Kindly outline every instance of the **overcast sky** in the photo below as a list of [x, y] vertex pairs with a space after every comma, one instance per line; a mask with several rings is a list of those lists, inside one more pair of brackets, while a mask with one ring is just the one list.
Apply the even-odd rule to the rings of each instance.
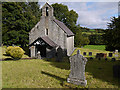
[[[118, 17], [118, 2], [64, 2], [61, 4], [67, 5], [69, 9], [69, 10], [73, 10], [72, 9], [78, 13], [79, 17], [77, 23], [78, 24], [79, 24], [84, 27], [87, 27], [92, 29], [97, 28], [101, 28], [106, 29], [107, 27], [107, 23], [110, 22], [110, 18], [114, 16], [117, 17]], [[45, 4], [45, 2], [41, 2], [39, 3], [41, 7]], [[49, 4], [54, 4], [50, 2], [49, 2]]]

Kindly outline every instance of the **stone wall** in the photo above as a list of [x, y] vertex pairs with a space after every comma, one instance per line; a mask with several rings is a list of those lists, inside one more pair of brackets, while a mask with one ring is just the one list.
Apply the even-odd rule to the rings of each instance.
[[74, 48], [74, 36], [70, 36], [72, 37], [67, 37], [67, 55], [70, 56]]

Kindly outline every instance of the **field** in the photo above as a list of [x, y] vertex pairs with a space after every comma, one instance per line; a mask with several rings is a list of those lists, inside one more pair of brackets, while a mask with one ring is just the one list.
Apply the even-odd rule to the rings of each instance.
[[[56, 62], [55, 59], [44, 59], [42, 60], [38, 59], [24, 60], [20, 60], [14, 61], [12, 60], [2, 61], [2, 80], [3, 88], [75, 88], [75, 87], [79, 88], [83, 88], [85, 87], [78, 86], [71, 84], [67, 83], [66, 81], [70, 72], [69, 62], [68, 58], [64, 58], [64, 61], [62, 62]], [[87, 84], [86, 88], [116, 88], [120, 87], [120, 83], [117, 78], [113, 78], [113, 75], [112, 66], [116, 64], [120, 64], [120, 61], [118, 60], [115, 62], [111, 62], [111, 60], [105, 61], [104, 59], [100, 60], [95, 59], [93, 60], [88, 60], [87, 64], [86, 65], [86, 71], [85, 73], [87, 81], [88, 84]], [[99, 52], [108, 52], [109, 51], [90, 49], [84, 48], [77, 48], [74, 53], [75, 54], [78, 49], [82, 50], [81, 51], [81, 52], [86, 51]]]
[[93, 49], [97, 50], [101, 50], [105, 51], [105, 45], [86, 45], [82, 48]]

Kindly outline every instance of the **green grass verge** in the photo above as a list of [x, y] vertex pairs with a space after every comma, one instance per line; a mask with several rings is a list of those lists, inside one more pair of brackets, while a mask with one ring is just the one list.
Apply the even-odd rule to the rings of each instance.
[[92, 49], [99, 50], [104, 50], [105, 52], [105, 45], [86, 45], [82, 48]]

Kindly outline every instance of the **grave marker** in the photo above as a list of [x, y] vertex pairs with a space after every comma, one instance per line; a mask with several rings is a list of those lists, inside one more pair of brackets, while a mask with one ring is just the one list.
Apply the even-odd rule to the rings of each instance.
[[109, 57], [112, 57], [114, 55], [111, 53], [109, 53]]
[[56, 61], [59, 62], [63, 61], [63, 51], [61, 47], [58, 47], [56, 55]]
[[86, 52], [83, 52], [83, 55], [86, 56]]
[[92, 52], [89, 52], [89, 56], [92, 56]]
[[80, 52], [78, 49], [77, 54], [75, 54], [75, 55], [70, 57], [69, 60], [70, 58], [70, 72], [69, 76], [67, 80], [67, 82], [72, 83], [77, 85], [81, 85], [86, 86], [87, 82], [87, 80], [85, 78], [85, 67], [87, 60], [86, 58], [81, 55], [80, 56]]

